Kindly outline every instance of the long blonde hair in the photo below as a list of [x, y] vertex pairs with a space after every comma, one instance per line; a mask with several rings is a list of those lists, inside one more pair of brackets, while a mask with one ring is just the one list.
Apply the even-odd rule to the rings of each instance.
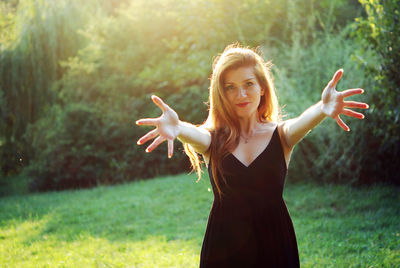
[[[240, 67], [251, 66], [254, 68], [254, 73], [258, 82], [265, 93], [261, 98], [258, 108], [258, 120], [261, 122], [271, 121], [276, 123], [279, 119], [279, 106], [274, 85], [270, 71], [271, 63], [263, 60], [257, 49], [251, 49], [243, 47], [238, 44], [233, 44], [226, 47], [223, 53], [218, 56], [214, 59], [210, 85], [209, 90], [209, 112], [207, 120], [201, 126], [210, 131], [212, 139], [209, 150], [210, 154], [210, 163], [215, 184], [220, 197], [222, 194], [221, 187], [221, 183], [226, 182], [223, 176], [221, 163], [223, 158], [227, 156], [239, 143], [240, 135], [241, 131], [239, 122], [234, 112], [225, 95], [223, 82], [224, 76], [227, 71], [236, 69]], [[191, 162], [193, 170], [197, 172], [199, 180], [201, 177], [201, 161], [199, 156], [190, 145], [184, 144], [185, 152], [188, 156]]]

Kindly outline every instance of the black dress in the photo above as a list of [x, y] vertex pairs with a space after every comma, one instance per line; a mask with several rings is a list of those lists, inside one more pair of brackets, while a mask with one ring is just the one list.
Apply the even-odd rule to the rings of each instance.
[[213, 178], [210, 163], [208, 170], [214, 194], [214, 200], [209, 217], [201, 252], [200, 264], [201, 268], [219, 267], [299, 267], [299, 259], [296, 238], [292, 222], [286, 206], [282, 196], [287, 168], [277, 128], [276, 128], [268, 145], [258, 157], [247, 167], [232, 154], [223, 159], [222, 166], [227, 183], [222, 185], [223, 197], [219, 197]]

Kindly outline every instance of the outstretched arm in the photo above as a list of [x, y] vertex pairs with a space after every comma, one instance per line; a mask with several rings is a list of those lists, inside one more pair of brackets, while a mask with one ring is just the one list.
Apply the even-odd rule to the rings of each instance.
[[136, 121], [136, 125], [149, 125], [157, 127], [149, 132], [138, 140], [137, 144], [141, 145], [152, 139], [156, 139], [146, 148], [146, 152], [150, 152], [167, 139], [168, 144], [168, 157], [171, 158], [173, 154], [173, 143], [175, 138], [178, 138], [181, 142], [190, 144], [194, 149], [196, 151], [201, 154], [205, 154], [210, 146], [211, 140], [211, 135], [206, 129], [193, 125], [189, 123], [180, 121], [177, 113], [166, 104], [157, 96], [153, 95], [152, 98], [153, 102], [163, 111], [162, 115], [158, 118], [154, 118], [140, 119]]
[[283, 135], [287, 146], [291, 149], [313, 128], [326, 118], [328, 116], [336, 120], [337, 124], [345, 130], [350, 132], [350, 129], [339, 116], [342, 114], [360, 119], [364, 119], [364, 115], [358, 112], [353, 111], [347, 108], [358, 108], [367, 109], [368, 105], [364, 103], [352, 101], [344, 101], [344, 98], [354, 95], [364, 93], [363, 89], [358, 88], [356, 89], [350, 89], [340, 92], [336, 91], [335, 87], [342, 76], [344, 70], [340, 69], [335, 74], [323, 91], [321, 101], [309, 108], [298, 117], [283, 122], [282, 127]]

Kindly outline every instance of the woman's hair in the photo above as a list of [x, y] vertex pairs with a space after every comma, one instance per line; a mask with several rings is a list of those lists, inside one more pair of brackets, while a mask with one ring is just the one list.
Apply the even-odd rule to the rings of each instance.
[[[222, 174], [222, 160], [238, 145], [241, 131], [239, 121], [232, 107], [228, 101], [224, 89], [224, 77], [227, 71], [234, 70], [243, 67], [253, 67], [256, 78], [260, 86], [264, 91], [258, 107], [258, 120], [261, 122], [271, 121], [276, 122], [279, 120], [279, 107], [277, 98], [270, 71], [271, 63], [264, 61], [257, 50], [243, 47], [238, 44], [233, 44], [226, 47], [223, 53], [218, 56], [214, 59], [210, 85], [209, 90], [209, 112], [207, 120], [201, 126], [210, 131], [212, 139], [209, 150], [210, 156], [210, 162], [213, 176], [216, 187], [220, 196], [222, 195], [221, 184], [225, 179]], [[193, 168], [197, 173], [200, 180], [201, 175], [200, 157], [189, 144], [185, 144], [185, 152], [190, 159]]]

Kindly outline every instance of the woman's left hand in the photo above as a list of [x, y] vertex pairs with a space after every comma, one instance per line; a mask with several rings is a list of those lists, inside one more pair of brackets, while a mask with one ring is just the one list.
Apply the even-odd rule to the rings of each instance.
[[342, 114], [360, 119], [364, 119], [364, 114], [357, 112], [346, 108], [357, 108], [366, 109], [369, 107], [368, 104], [354, 101], [345, 101], [344, 98], [359, 94], [363, 94], [364, 90], [360, 88], [353, 89], [349, 89], [339, 92], [335, 88], [338, 82], [341, 78], [343, 74], [343, 69], [339, 69], [335, 74], [332, 79], [328, 84], [323, 91], [322, 96], [322, 110], [326, 115], [335, 119], [338, 125], [348, 132], [350, 129], [343, 121], [340, 117], [341, 113]]

